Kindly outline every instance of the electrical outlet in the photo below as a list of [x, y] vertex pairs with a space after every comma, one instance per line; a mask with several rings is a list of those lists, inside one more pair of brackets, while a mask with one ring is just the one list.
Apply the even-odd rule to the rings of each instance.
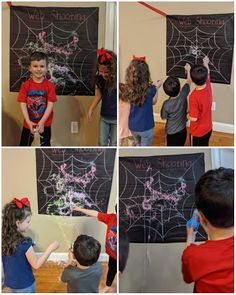
[[71, 121], [71, 133], [78, 133], [79, 131], [79, 126], [78, 121]]
[[216, 109], [216, 102], [213, 101], [212, 104], [212, 111], [215, 111]]

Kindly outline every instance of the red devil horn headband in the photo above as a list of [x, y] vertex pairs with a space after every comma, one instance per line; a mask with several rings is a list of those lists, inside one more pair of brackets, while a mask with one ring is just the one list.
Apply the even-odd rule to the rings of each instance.
[[107, 61], [108, 60], [110, 61], [112, 57], [110, 53], [109, 53], [103, 48], [99, 49], [97, 49], [97, 53], [100, 58], [101, 56], [100, 62], [103, 63]]
[[30, 200], [29, 202], [28, 198], [24, 198], [20, 199], [14, 198], [14, 200], [13, 200], [16, 206], [21, 209], [21, 207], [22, 209], [24, 205], [25, 206], [29, 208], [30, 206]]

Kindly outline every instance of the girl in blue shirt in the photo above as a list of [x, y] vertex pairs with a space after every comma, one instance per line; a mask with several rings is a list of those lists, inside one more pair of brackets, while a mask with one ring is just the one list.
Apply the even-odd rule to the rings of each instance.
[[97, 50], [98, 56], [98, 60], [96, 82], [96, 90], [95, 97], [89, 109], [88, 116], [88, 121], [91, 122], [94, 110], [100, 101], [102, 101], [100, 116], [100, 146], [117, 146], [117, 57], [115, 53], [111, 51], [102, 48]]
[[150, 73], [148, 65], [145, 60], [145, 57], [137, 57], [133, 56], [133, 59], [130, 63], [126, 71], [125, 85], [125, 97], [127, 97], [130, 102], [131, 106], [129, 118], [129, 129], [131, 130], [136, 146], [151, 146], [153, 137], [154, 126], [153, 105], [155, 105], [157, 101], [158, 95], [158, 89], [162, 86], [162, 81], [157, 81], [156, 85], [153, 85], [150, 77]]
[[51, 253], [58, 248], [59, 244], [57, 241], [52, 242], [40, 257], [36, 257], [33, 247], [33, 243], [32, 239], [23, 235], [28, 230], [32, 215], [30, 205], [28, 198], [17, 199], [16, 198], [5, 206], [2, 213], [2, 258], [4, 274], [4, 286], [11, 289], [10, 293], [35, 293], [35, 279], [33, 273], [32, 268], [37, 269], [45, 262]]

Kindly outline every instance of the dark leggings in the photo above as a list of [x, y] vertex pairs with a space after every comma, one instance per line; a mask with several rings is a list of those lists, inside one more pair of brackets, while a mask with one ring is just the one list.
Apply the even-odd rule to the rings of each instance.
[[187, 132], [186, 128], [184, 128], [184, 129], [174, 134], [170, 134], [172, 135], [167, 134], [167, 146], [184, 146], [186, 140]]
[[117, 260], [116, 260], [110, 256], [109, 255], [108, 270], [106, 282], [106, 286], [110, 287], [112, 284], [117, 272]]
[[[29, 131], [31, 130], [23, 126], [23, 128], [20, 141], [20, 146], [31, 146], [32, 143], [34, 139], [34, 135]], [[50, 126], [48, 127], [44, 127], [44, 131], [41, 135], [40, 133], [40, 145], [43, 146], [51, 146], [50, 142], [51, 136], [51, 128]]]
[[193, 135], [192, 140], [192, 146], [207, 146], [209, 145], [209, 141], [212, 131], [211, 129], [211, 131], [204, 135], [205, 136], [199, 137], [194, 137]]

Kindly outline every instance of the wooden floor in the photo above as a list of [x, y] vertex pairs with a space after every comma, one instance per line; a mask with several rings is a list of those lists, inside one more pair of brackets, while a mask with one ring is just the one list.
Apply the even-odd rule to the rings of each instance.
[[[213, 131], [211, 136], [209, 144], [209, 146], [215, 146], [219, 147], [226, 146], [234, 146], [234, 135], [232, 134], [217, 132]], [[165, 124], [161, 123], [157, 123], [155, 126], [154, 131], [153, 146], [166, 146], [165, 139]], [[189, 135], [188, 133], [186, 141], [185, 146], [190, 146]]]
[[[38, 270], [34, 271], [35, 278], [36, 282], [36, 292], [39, 293], [67, 293], [67, 285], [64, 283], [60, 281], [60, 277], [63, 270], [63, 266], [53, 262], [47, 262]], [[103, 271], [102, 278], [100, 284], [99, 289], [101, 289], [105, 286], [107, 270], [107, 263], [102, 263], [102, 267]], [[3, 293], [8, 293], [8, 289], [3, 289]], [[116, 289], [115, 291], [114, 288], [110, 291], [113, 293], [116, 293]]]

